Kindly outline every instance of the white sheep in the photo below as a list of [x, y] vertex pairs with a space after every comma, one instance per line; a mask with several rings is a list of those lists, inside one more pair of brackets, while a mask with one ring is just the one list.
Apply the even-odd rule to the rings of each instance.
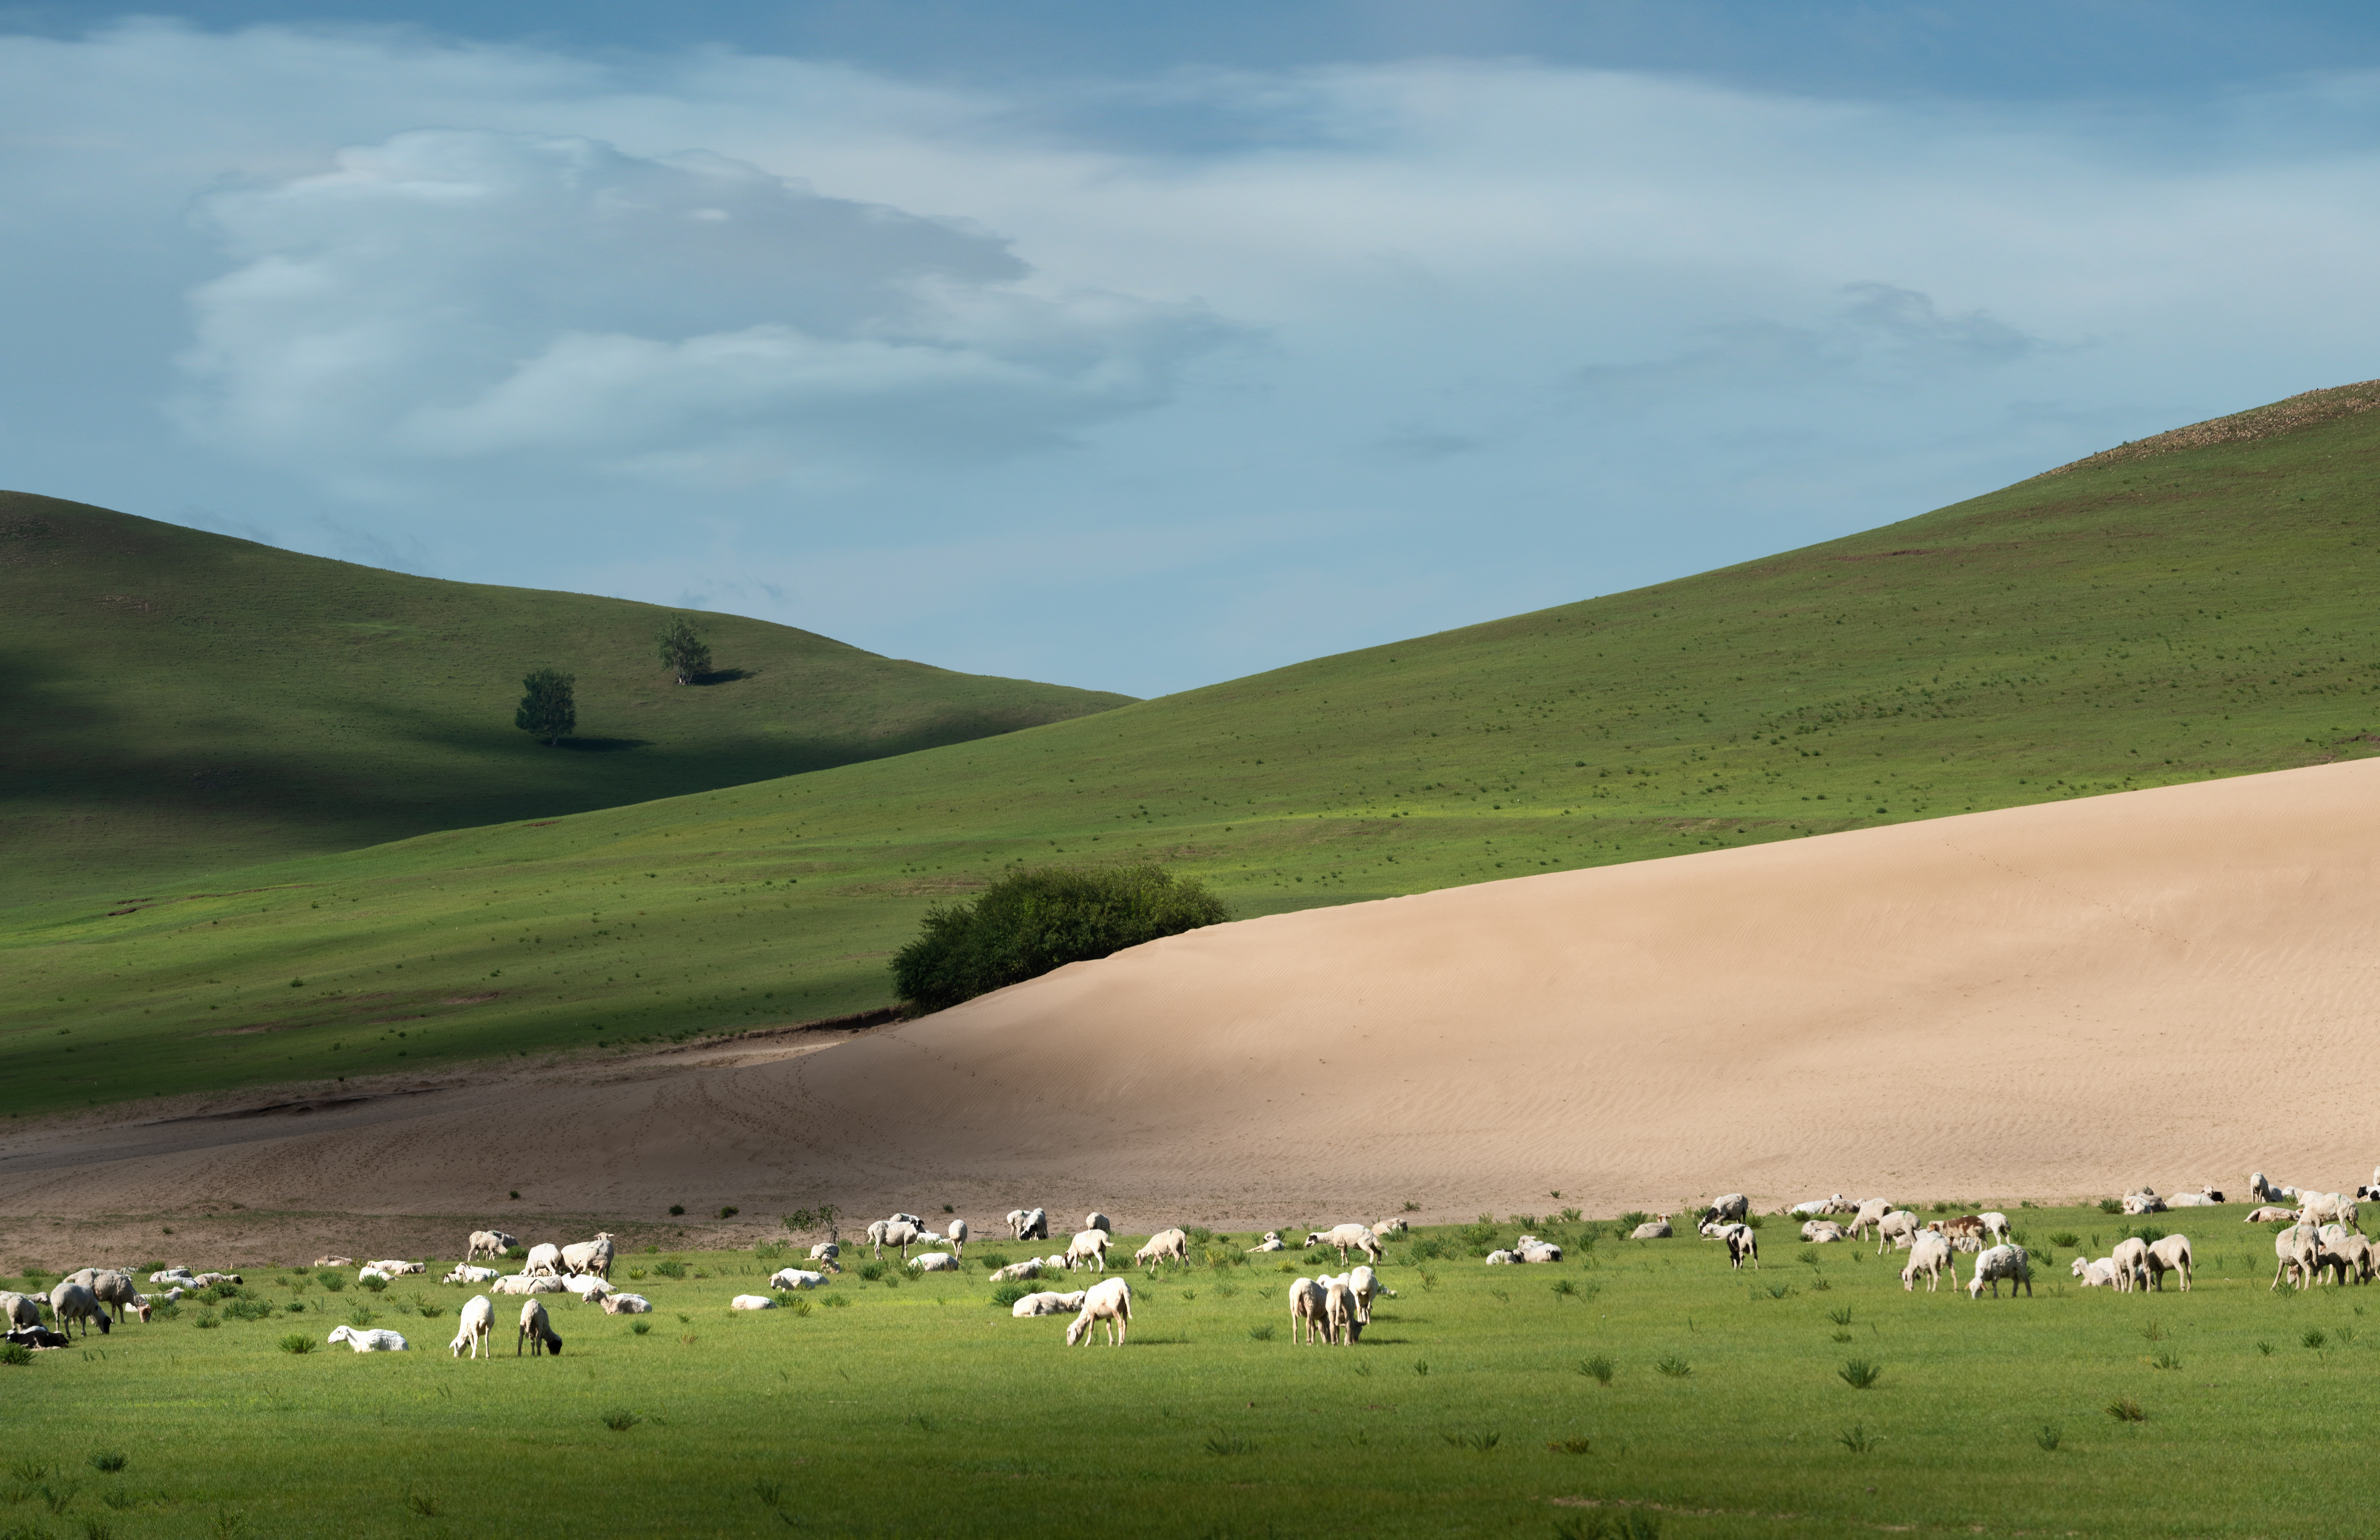
[[1285, 1243], [1278, 1231], [1267, 1231], [1257, 1245], [1246, 1249], [1250, 1255], [1279, 1252], [1287, 1249]]
[[751, 1311], [771, 1310], [777, 1308], [777, 1302], [771, 1296], [748, 1294], [740, 1294], [733, 1297], [730, 1303], [731, 1309], [740, 1311]]
[[1288, 1296], [1293, 1344], [1303, 1345], [1320, 1341], [1325, 1324], [1324, 1306], [1327, 1290], [1313, 1279], [1300, 1278], [1293, 1280], [1289, 1288]]
[[1748, 1197], [1742, 1193], [1730, 1193], [1716, 1199], [1701, 1213], [1700, 1223], [1741, 1221], [1748, 1216]]
[[880, 1258], [884, 1247], [890, 1245], [899, 1249], [905, 1263], [910, 1247], [922, 1242], [928, 1233], [923, 1228], [904, 1219], [882, 1221], [883, 1227], [880, 1231], [872, 1224], [870, 1230], [875, 1245], [875, 1255]]
[[1922, 1274], [1926, 1278], [1928, 1292], [1937, 1291], [1943, 1274], [1947, 1269], [1953, 1290], [1958, 1287], [1952, 1244], [1947, 1236], [1930, 1231], [1914, 1238], [1910, 1250], [1910, 1259], [1901, 1273], [1905, 1291], [1913, 1291], [1915, 1279]]
[[1091, 1340], [1101, 1321], [1106, 1324], [1111, 1345], [1122, 1346], [1130, 1324], [1131, 1298], [1128, 1281], [1121, 1277], [1101, 1281], [1086, 1291], [1077, 1317], [1067, 1329], [1066, 1341], [1070, 1347]]
[[489, 1281], [488, 1286], [492, 1293], [520, 1296], [566, 1292], [567, 1286], [565, 1280], [554, 1275], [532, 1275], [524, 1274], [505, 1275]]
[[527, 1255], [523, 1268], [524, 1274], [534, 1276], [558, 1275], [562, 1268], [561, 1249], [556, 1243], [547, 1243], [532, 1247]]
[[151, 1317], [152, 1305], [138, 1291], [132, 1276], [123, 1269], [83, 1268], [69, 1276], [90, 1289], [100, 1302], [113, 1311], [116, 1324], [123, 1324], [128, 1315], [137, 1316], [145, 1324]]
[[2208, 1184], [2196, 1193], [2182, 1193], [2174, 1194], [2167, 1200], [2169, 1208], [2218, 1207], [2224, 1202], [2223, 1195]]
[[1407, 1233], [1410, 1228], [1407, 1220], [1400, 1217], [1375, 1223], [1371, 1227], [1376, 1236], [1385, 1236]]
[[2164, 1275], [2170, 1270], [2180, 1275], [2180, 1291], [2188, 1292], [2192, 1286], [2192, 1253], [2188, 1237], [2177, 1233], [2166, 1236], [2147, 1246], [2144, 1263], [2153, 1289], [2161, 1291]]
[[476, 1261], [482, 1257], [500, 1258], [509, 1250], [519, 1243], [516, 1238], [505, 1232], [492, 1230], [472, 1231], [469, 1236], [465, 1261]]
[[499, 1269], [471, 1265], [468, 1262], [459, 1264], [442, 1280], [447, 1284], [475, 1287], [502, 1276]]
[[0, 1330], [20, 1328], [39, 1328], [42, 1323], [40, 1301], [37, 1297], [13, 1291], [0, 1291]]
[[839, 1262], [840, 1247], [836, 1242], [831, 1241], [814, 1245], [811, 1249], [808, 1260], [820, 1265], [827, 1271], [838, 1273], [842, 1271]]
[[2301, 1217], [2302, 1222], [2313, 1223], [2338, 1222], [2352, 1230], [2360, 1230], [2358, 1219], [2358, 1207], [2354, 1200], [2336, 1193], [2304, 1194]]
[[1046, 1291], [1028, 1294], [1017, 1300], [1012, 1307], [1012, 1317], [1020, 1318], [1069, 1313], [1080, 1310], [1087, 1291], [1079, 1291], [1071, 1292]]
[[563, 1269], [574, 1275], [591, 1275], [607, 1278], [614, 1260], [614, 1237], [609, 1232], [600, 1232], [591, 1241], [563, 1246], [559, 1256]]
[[820, 1272], [788, 1267], [781, 1269], [771, 1277], [769, 1284], [771, 1289], [791, 1290], [808, 1290], [824, 1285], [827, 1280], [826, 1276]]
[[602, 1295], [597, 1302], [607, 1315], [634, 1315], [650, 1313], [652, 1308], [650, 1302], [643, 1296], [632, 1293], [614, 1292]]
[[1326, 1277], [1318, 1280], [1324, 1289], [1323, 1316], [1326, 1332], [1332, 1345], [1354, 1345], [1360, 1334], [1353, 1291], [1345, 1279]]
[[473, 1360], [481, 1359], [484, 1349], [487, 1357], [492, 1359], [492, 1302], [488, 1296], [479, 1295], [467, 1302], [459, 1313], [458, 1331], [450, 1347], [450, 1356], [461, 1357], [468, 1346]]
[[1815, 1244], [1840, 1243], [1845, 1239], [1845, 1233], [1841, 1226], [1828, 1219], [1810, 1219], [1803, 1222], [1801, 1231], [1803, 1242]]
[[1107, 1215], [1094, 1210], [1086, 1216], [1083, 1226], [1086, 1230], [1096, 1229], [1112, 1235], [1112, 1225]]
[[1484, 1260], [1484, 1265], [1489, 1266], [1511, 1265], [1521, 1265], [1522, 1259], [1516, 1252], [1500, 1248], [1489, 1252]]
[[2258, 1224], [2277, 1222], [2297, 1223], [2301, 1216], [2300, 1210], [2279, 1206], [2264, 1206], [2252, 1210], [2244, 1219], [2244, 1223]]
[[600, 1298], [603, 1294], [613, 1291], [613, 1286], [606, 1278], [592, 1273], [570, 1277], [563, 1280], [564, 1286], [570, 1293], [583, 1299]]
[[152, 1285], [196, 1287], [196, 1279], [187, 1268], [170, 1267], [151, 1274], [148, 1280]]
[[2164, 1199], [2152, 1189], [2144, 1187], [2138, 1192], [2126, 1194], [2121, 1201], [2122, 1212], [2129, 1216], [2137, 1216], [2164, 1211], [2167, 1206]]
[[2347, 1233], [2335, 1243], [2325, 1242], [2318, 1266], [2323, 1271], [2335, 1270], [2341, 1284], [2347, 1283], [2350, 1274], [2357, 1282], [2369, 1282], [2374, 1275], [2375, 1256], [2369, 1239], [2358, 1233]]
[[1187, 1233], [1179, 1228], [1170, 1228], [1153, 1234], [1147, 1243], [1135, 1254], [1135, 1264], [1153, 1267], [1167, 1259], [1187, 1264]]
[[2016, 1288], [2021, 1285], [2029, 1298], [2032, 1294], [2028, 1257], [2023, 1248], [2010, 1243], [1992, 1247], [1979, 1255], [1968, 1285], [1971, 1300], [1979, 1300], [1987, 1282], [1995, 1298], [1998, 1297], [1998, 1283], [2004, 1279], [2010, 1283], [2010, 1298], [2015, 1297]]
[[1846, 1202], [1842, 1194], [1837, 1193], [1828, 1198], [1809, 1200], [1792, 1206], [1788, 1211], [1788, 1217], [1806, 1218], [1828, 1215], [1839, 1211], [1836, 1207]]
[[1869, 1229], [1878, 1223], [1893, 1207], [1889, 1199], [1873, 1198], [1860, 1203], [1854, 1212], [1852, 1222], [1848, 1231], [1849, 1235], [1855, 1239], [1864, 1238]]
[[55, 1329], [66, 1334], [73, 1321], [82, 1321], [84, 1336], [88, 1335], [91, 1323], [96, 1321], [103, 1336], [107, 1335], [112, 1328], [112, 1319], [90, 1285], [67, 1278], [52, 1286], [49, 1300]]
[[946, 1230], [946, 1237], [956, 1255], [963, 1256], [965, 1245], [971, 1236], [970, 1229], [965, 1219], [953, 1219]]
[[2110, 1261], [2118, 1272], [2117, 1290], [2120, 1292], [2131, 1292], [2145, 1288], [2147, 1280], [2147, 1243], [2137, 1237], [2127, 1237], [2111, 1247]]
[[[2252, 1174], [2249, 1189], [2250, 1201], [2258, 1204], [2270, 1204], [2278, 1202], [2282, 1196], [2281, 1190], [2273, 1185], [2263, 1171], [2256, 1171]], [[2380, 1181], [2380, 1170], [2375, 1170], [2375, 1181]]]
[[906, 1222], [923, 1231], [927, 1227], [927, 1222], [921, 1216], [902, 1212], [897, 1212], [889, 1219], [888, 1223]]
[[426, 1273], [426, 1263], [401, 1259], [376, 1260], [370, 1264], [393, 1279], [400, 1276]]
[[194, 1280], [197, 1287], [207, 1288], [218, 1283], [227, 1282], [238, 1287], [245, 1283], [242, 1275], [210, 1271], [198, 1274]]
[[1036, 1207], [1011, 1210], [1007, 1216], [1014, 1239], [1020, 1242], [1036, 1239], [1049, 1240], [1048, 1219], [1046, 1210]]
[[1515, 1249], [1524, 1264], [1559, 1264], [1563, 1258], [1563, 1249], [1558, 1244], [1539, 1241], [1533, 1237], [1524, 1236], [1516, 1244]]
[[935, 1252], [922, 1254], [908, 1260], [907, 1267], [920, 1273], [932, 1272], [956, 1272], [960, 1267], [958, 1259], [951, 1254]]
[[1672, 1231], [1670, 1214], [1660, 1214], [1651, 1220], [1635, 1227], [1629, 1238], [1634, 1241], [1645, 1241], [1671, 1238]]
[[363, 1329], [342, 1325], [332, 1331], [327, 1340], [331, 1343], [346, 1342], [357, 1353], [401, 1352], [409, 1351], [409, 1344], [402, 1335], [391, 1329]]
[[383, 1283], [392, 1281], [391, 1275], [375, 1264], [367, 1264], [358, 1268], [358, 1282], [366, 1282], [378, 1281]]
[[1374, 1270], [1369, 1265], [1358, 1265], [1349, 1274], [1347, 1283], [1354, 1297], [1357, 1326], [1368, 1326], [1371, 1318], [1371, 1307], [1375, 1297], [1395, 1297], [1394, 1291], [1378, 1283]]
[[1981, 1222], [1984, 1233], [1997, 1243], [2009, 1243], [2012, 1239], [2010, 1221], [2006, 1214], [1998, 1211], [1985, 1211], [1976, 1217]]
[[1105, 1271], [1104, 1258], [1109, 1238], [1109, 1231], [1093, 1228], [1078, 1232], [1072, 1240], [1063, 1258], [1063, 1264], [1070, 1270], [1086, 1261], [1101, 1272]]
[[1020, 1281], [1038, 1278], [1045, 1266], [1040, 1258], [1029, 1257], [1025, 1260], [1001, 1268], [988, 1276], [988, 1282]]
[[522, 1345], [527, 1342], [530, 1357], [539, 1356], [546, 1352], [558, 1356], [563, 1349], [563, 1340], [552, 1331], [545, 1307], [533, 1298], [523, 1302], [516, 1336], [516, 1357], [520, 1355]]
[[2117, 1283], [2117, 1268], [2112, 1259], [2089, 1260], [2078, 1255], [2070, 1265], [2070, 1273], [2081, 1281], [2081, 1286], [2087, 1288], [2098, 1287], [2114, 1288]]
[[2301, 1222], [2288, 1230], [2277, 1232], [2275, 1237], [2277, 1268], [2271, 1290], [2277, 1290], [2285, 1279], [2296, 1287], [2311, 1287], [2314, 1281], [2321, 1252], [2319, 1232], [2313, 1225]]
[[1921, 1227], [1913, 1211], [1902, 1209], [1885, 1214], [1876, 1220], [1876, 1231], [1878, 1242], [1877, 1251], [1880, 1255], [1888, 1249], [1895, 1246], [1905, 1247], [1912, 1243]]
[[1371, 1262], [1378, 1263], [1381, 1259], [1382, 1249], [1377, 1238], [1367, 1227], [1359, 1223], [1341, 1223], [1328, 1231], [1309, 1233], [1304, 1243], [1305, 1249], [1326, 1244], [1338, 1250], [1342, 1266], [1346, 1265], [1350, 1250], [1361, 1250]]

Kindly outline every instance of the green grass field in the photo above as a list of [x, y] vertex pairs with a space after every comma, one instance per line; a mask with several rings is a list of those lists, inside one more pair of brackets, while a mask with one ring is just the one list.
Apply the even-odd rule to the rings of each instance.
[[[1002, 1535], [1066, 1524], [1156, 1536], [1659, 1534], [1673, 1540], [1860, 1533], [2332, 1536], [2369, 1527], [2365, 1431], [2380, 1410], [2380, 1291], [2350, 1287], [2269, 1293], [2270, 1235], [2233, 1207], [2155, 1217], [2197, 1243], [2193, 1291], [2126, 1296], [2072, 1286], [2062, 1233], [2111, 1245], [2127, 1220], [2091, 1210], [2010, 1210], [2044, 1265], [2030, 1300], [1902, 1291], [1897, 1260], [1858, 1244], [1798, 1247], [1789, 1220], [1767, 1221], [1761, 1271], [1733, 1274], [1713, 1241], [1615, 1242], [1611, 1226], [1540, 1221], [1572, 1247], [1558, 1266], [1488, 1269], [1471, 1254], [1520, 1223], [1426, 1232], [1440, 1257], [1393, 1243], [1372, 1328], [1354, 1349], [1292, 1346], [1277, 1261], [1134, 1275], [1135, 1322], [1125, 1348], [1063, 1346], [1064, 1317], [1016, 1320], [991, 1304], [983, 1265], [1025, 1248], [979, 1239], [964, 1275], [872, 1283], [848, 1273], [790, 1309], [739, 1316], [725, 1306], [780, 1264], [742, 1252], [624, 1255], [613, 1276], [657, 1304], [634, 1320], [545, 1297], [567, 1349], [557, 1361], [513, 1357], [514, 1305], [500, 1301], [497, 1363], [449, 1358], [461, 1289], [406, 1279], [380, 1295], [278, 1270], [247, 1274], [246, 1299], [200, 1305], [0, 1371], [11, 1437], [0, 1464], [0, 1534], [15, 1537], [499, 1535], [524, 1524], [568, 1535]], [[285, 1335], [319, 1341], [358, 1304], [413, 1341], [406, 1355], [282, 1352]], [[1330, 1253], [1288, 1254], [1297, 1274], [1338, 1267]], [[1843, 1376], [1852, 1360], [1881, 1367], [1866, 1389]], [[1246, 1235], [1210, 1243], [1234, 1256]]]
[[[656, 659], [656, 637], [671, 612], [631, 601], [427, 579], [304, 555], [55, 499], [0, 492], [0, 708], [9, 729], [0, 753], [1, 905], [47, 896], [103, 897], [295, 854], [344, 850], [437, 830], [615, 806], [957, 742], [1116, 706], [1127, 697], [948, 671], [885, 658], [808, 632], [730, 615], [697, 616], [714, 651], [712, 682], [679, 688]], [[549, 664], [577, 675], [578, 733], [559, 748], [541, 747], [512, 725], [525, 672]]]
[[499, 1053], [586, 1049], [828, 1016], [889, 1002], [886, 960], [929, 907], [1020, 863], [1158, 859], [1205, 880], [1242, 916], [2370, 755], [2380, 713], [2380, 612], [2370, 602], [2380, 529], [2380, 414], [2351, 410], [2359, 386], [2124, 450], [1883, 529], [1664, 585], [1335, 658], [992, 738], [630, 806], [446, 831], [369, 849], [0, 912], [0, 967], [19, 987], [0, 1003], [0, 1109], [25, 1114], [180, 1091], [407, 1070]]

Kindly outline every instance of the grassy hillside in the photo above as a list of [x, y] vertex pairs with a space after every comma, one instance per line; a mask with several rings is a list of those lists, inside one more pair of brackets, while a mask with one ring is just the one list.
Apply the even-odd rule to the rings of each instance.
[[[971, 675], [879, 657], [820, 636], [737, 616], [702, 617], [719, 673], [683, 689], [656, 663], [654, 637], [669, 612], [624, 600], [432, 580], [334, 562], [53, 499], [0, 492], [0, 690], [7, 732], [0, 748], [0, 842], [9, 855], [0, 903], [79, 892], [108, 897], [137, 884], [452, 828], [618, 806], [980, 737], [1116, 706], [1124, 697]], [[523, 673], [549, 663], [577, 674], [578, 735], [557, 749], [540, 746], [511, 724]]]
[[0, 1107], [25, 1111], [212, 1085], [409, 1070], [491, 1052], [563, 1049], [822, 1016], [886, 1001], [885, 960], [929, 905], [1014, 863], [1159, 857], [1206, 879], [1243, 915], [2358, 756], [2380, 713], [2380, 616], [2370, 601], [2380, 519], [2380, 392], [2350, 389], [2119, 452], [1883, 529], [1657, 587], [1330, 659], [1021, 733], [787, 779], [563, 819], [455, 831], [97, 903], [21, 907], [0, 934], [0, 967], [22, 988], [0, 1007]]

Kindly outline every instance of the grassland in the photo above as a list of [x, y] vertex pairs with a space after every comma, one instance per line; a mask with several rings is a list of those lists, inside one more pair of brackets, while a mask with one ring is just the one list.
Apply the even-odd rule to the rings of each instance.
[[832, 1015], [888, 1002], [887, 959], [926, 911], [1017, 863], [1158, 858], [1207, 881], [1240, 916], [2368, 755], [2380, 706], [2380, 612], [2370, 603], [2380, 528], [2380, 421], [2357, 387], [2123, 450], [1879, 530], [1668, 584], [1359, 652], [1002, 736], [632, 806], [443, 832], [343, 855], [0, 912], [0, 967], [19, 988], [0, 1004], [0, 1109], [26, 1114], [172, 1092], [400, 1071], [501, 1053], [587, 1049]]
[[[1393, 1245], [1372, 1328], [1352, 1350], [1293, 1346], [1275, 1261], [1134, 1274], [1135, 1326], [1123, 1349], [1063, 1346], [1064, 1317], [1016, 1320], [992, 1304], [985, 1268], [1020, 1247], [978, 1241], [965, 1273], [903, 1281], [844, 1275], [792, 1309], [739, 1316], [725, 1306], [778, 1264], [747, 1252], [626, 1255], [614, 1278], [655, 1301], [655, 1314], [633, 1320], [548, 1297], [565, 1355], [455, 1363], [445, 1351], [465, 1291], [407, 1279], [380, 1295], [274, 1269], [249, 1271], [244, 1292], [0, 1370], [0, 1400], [17, 1434], [0, 1465], [0, 1533], [21, 1537], [497, 1535], [534, 1522], [555, 1534], [1002, 1535], [1062, 1524], [1188, 1538], [1359, 1531], [1390, 1536], [1656, 1534], [1672, 1540], [1859, 1533], [2331, 1536], [2368, 1526], [2363, 1431], [2380, 1413], [2380, 1293], [2349, 1287], [2269, 1293], [2269, 1237], [2234, 1207], [2159, 1218], [2194, 1239], [2200, 1272], [2192, 1292], [2123, 1296], [2072, 1286], [2063, 1233], [2110, 1246], [2126, 1220], [2088, 1210], [2008, 1207], [2041, 1261], [2030, 1300], [1902, 1291], [1897, 1262], [1855, 1244], [1798, 1248], [1786, 1220], [1768, 1220], [1761, 1271], [1731, 1274], [1716, 1242], [1615, 1242], [1610, 1226], [1540, 1220], [1571, 1247], [1558, 1266], [1487, 1269], [1473, 1253], [1524, 1228], [1516, 1219]], [[405, 1355], [282, 1352], [285, 1335], [321, 1340], [359, 1304], [415, 1344]], [[1881, 1367], [1866, 1389], [1843, 1376], [1852, 1360]]]
[[[700, 616], [718, 672], [684, 689], [657, 663], [655, 638], [670, 612], [618, 600], [432, 580], [304, 555], [58, 500], [0, 492], [0, 713], [8, 726], [0, 752], [0, 841], [8, 854], [0, 903], [62, 895], [110, 897], [152, 882], [460, 827], [617, 806], [943, 745], [1110, 708], [1125, 697], [972, 675], [881, 657], [815, 634], [735, 616]], [[524, 673], [549, 664], [577, 675], [578, 733], [557, 749], [540, 746], [512, 725]]]

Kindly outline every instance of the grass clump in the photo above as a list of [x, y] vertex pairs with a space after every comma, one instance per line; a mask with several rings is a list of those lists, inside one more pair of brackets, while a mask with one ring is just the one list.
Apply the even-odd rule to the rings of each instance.
[[643, 1420], [631, 1411], [625, 1409], [613, 1409], [602, 1414], [601, 1420], [603, 1425], [614, 1432], [625, 1432]]
[[2138, 1424], [2146, 1421], [2146, 1414], [2134, 1398], [2123, 1397], [2110, 1402], [2105, 1409], [2109, 1416], [2119, 1423], [2128, 1424]]
[[1853, 1388], [1864, 1390], [1876, 1385], [1881, 1377], [1882, 1365], [1862, 1359], [1853, 1359], [1846, 1362], [1837, 1372], [1840, 1378]]
[[35, 1355], [31, 1349], [20, 1343], [10, 1342], [0, 1345], [0, 1365], [16, 1366], [29, 1366], [34, 1360]]
[[295, 1355], [303, 1355], [315, 1352], [318, 1345], [311, 1335], [304, 1332], [292, 1332], [282, 1337], [278, 1343], [279, 1351]]
[[1599, 1384], [1608, 1387], [1612, 1383], [1615, 1373], [1615, 1364], [1608, 1355], [1597, 1354], [1581, 1361], [1577, 1370], [1583, 1376], [1593, 1378]]
[[891, 966], [897, 997], [924, 1011], [937, 1011], [1076, 962], [1099, 959], [1129, 947], [1229, 920], [1229, 910], [1196, 879], [1175, 877], [1152, 863], [1117, 868], [1050, 867], [1024, 870], [998, 879], [972, 902], [929, 908], [919, 935], [895, 953]]
[[1658, 1360], [1656, 1365], [1658, 1371], [1666, 1376], [1682, 1379], [1692, 1376], [1694, 1371], [1691, 1364], [1678, 1354], [1669, 1352]]

